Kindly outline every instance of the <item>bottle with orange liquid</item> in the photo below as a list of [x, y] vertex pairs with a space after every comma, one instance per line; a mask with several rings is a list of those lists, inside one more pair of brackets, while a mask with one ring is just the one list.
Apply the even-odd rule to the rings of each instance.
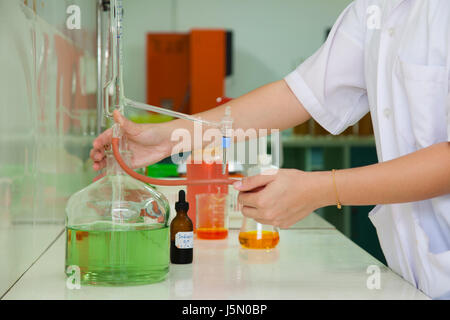
[[[266, 250], [275, 248], [278, 244], [280, 239], [278, 230], [276, 227], [259, 223], [252, 219], [244, 217], [242, 226], [239, 235], [239, 242], [244, 248], [253, 249], [266, 249]], [[264, 154], [258, 156], [258, 165], [248, 170], [248, 176], [252, 176], [260, 174], [275, 174], [278, 168], [270, 163], [273, 161], [269, 155]]]

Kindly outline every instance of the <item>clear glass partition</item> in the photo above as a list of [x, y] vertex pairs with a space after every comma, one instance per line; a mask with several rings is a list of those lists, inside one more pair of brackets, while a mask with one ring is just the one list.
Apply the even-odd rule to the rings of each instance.
[[[0, 0], [0, 208], [0, 298], [13, 283], [44, 251], [63, 230], [65, 215], [64, 209], [69, 196], [89, 184], [94, 176], [89, 158], [90, 145], [98, 132], [97, 98], [97, 1], [93, 0]], [[63, 272], [63, 257], [61, 257], [61, 272]]]

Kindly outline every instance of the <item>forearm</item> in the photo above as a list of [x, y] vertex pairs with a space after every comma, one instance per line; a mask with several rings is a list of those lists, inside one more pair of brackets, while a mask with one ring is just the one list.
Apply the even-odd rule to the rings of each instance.
[[[267, 129], [269, 135], [271, 129], [275, 129], [284, 130], [306, 121], [311, 117], [303, 106], [291, 91], [283, 79], [276, 82], [266, 85], [240, 97], [235, 99], [224, 105], [196, 115], [205, 120], [219, 122], [225, 114], [225, 107], [230, 106], [234, 122], [233, 127], [245, 131], [249, 129], [254, 129], [257, 131], [260, 129]], [[194, 123], [184, 120], [176, 120], [171, 123], [171, 128], [184, 128], [189, 130], [193, 136]]]
[[[340, 202], [344, 205], [370, 205], [411, 202], [424, 200], [450, 193], [450, 143], [444, 142], [418, 151], [403, 157], [386, 162], [364, 167], [336, 171], [335, 180]], [[327, 205], [331, 205], [336, 203], [334, 191], [329, 185], [332, 184], [331, 173], [327, 173], [327, 178], [322, 174], [323, 183], [326, 184], [328, 179]]]

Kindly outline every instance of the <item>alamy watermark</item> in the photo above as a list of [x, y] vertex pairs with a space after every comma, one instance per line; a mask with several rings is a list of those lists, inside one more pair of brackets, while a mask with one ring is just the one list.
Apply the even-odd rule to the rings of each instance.
[[79, 267], [75, 265], [72, 265], [67, 267], [66, 272], [67, 277], [66, 281], [66, 285], [67, 289], [72, 290], [77, 290], [81, 289], [81, 271]]
[[367, 289], [372, 290], [377, 290], [381, 289], [381, 271], [379, 266], [375, 265], [371, 265], [367, 267], [366, 273], [369, 274], [369, 275], [366, 281], [366, 283]]
[[79, 6], [77, 5], [71, 5], [67, 7], [66, 12], [69, 15], [66, 21], [66, 26], [68, 30], [80, 30], [81, 28], [81, 10]]
[[366, 12], [367, 16], [367, 28], [370, 30], [379, 30], [381, 29], [382, 11], [380, 7], [376, 5], [372, 5], [367, 8]]
[[[280, 131], [277, 129], [256, 129], [252, 128], [246, 129], [231, 129], [229, 132], [229, 137], [224, 137], [222, 131], [218, 128], [208, 128], [205, 130], [203, 124], [195, 122], [194, 125], [193, 135], [189, 130], [182, 128], [175, 129], [172, 133], [171, 137], [171, 141], [176, 143], [172, 149], [171, 156], [173, 163], [180, 164], [188, 162], [196, 164], [207, 163], [222, 163], [223, 157], [223, 152], [226, 152], [226, 159], [230, 160], [239, 159], [250, 165], [255, 165], [257, 164], [268, 165], [272, 164], [267, 159], [263, 159], [266, 163], [260, 163], [262, 159], [258, 157], [259, 154], [266, 154], [269, 145], [273, 155], [276, 151], [275, 145], [280, 138]], [[241, 143], [239, 144], [230, 143], [234, 140], [241, 141], [247, 140], [246, 144]], [[187, 153], [191, 150], [191, 154]]]

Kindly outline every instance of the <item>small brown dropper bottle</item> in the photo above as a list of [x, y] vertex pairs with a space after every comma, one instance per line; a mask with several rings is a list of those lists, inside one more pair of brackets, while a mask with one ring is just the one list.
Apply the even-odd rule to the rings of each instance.
[[187, 214], [189, 207], [189, 203], [185, 199], [185, 191], [181, 190], [179, 193], [179, 197], [178, 202], [175, 203], [175, 207], [177, 214], [170, 224], [170, 229], [171, 241], [170, 254], [171, 262], [175, 264], [187, 264], [192, 263], [193, 257], [193, 224]]

